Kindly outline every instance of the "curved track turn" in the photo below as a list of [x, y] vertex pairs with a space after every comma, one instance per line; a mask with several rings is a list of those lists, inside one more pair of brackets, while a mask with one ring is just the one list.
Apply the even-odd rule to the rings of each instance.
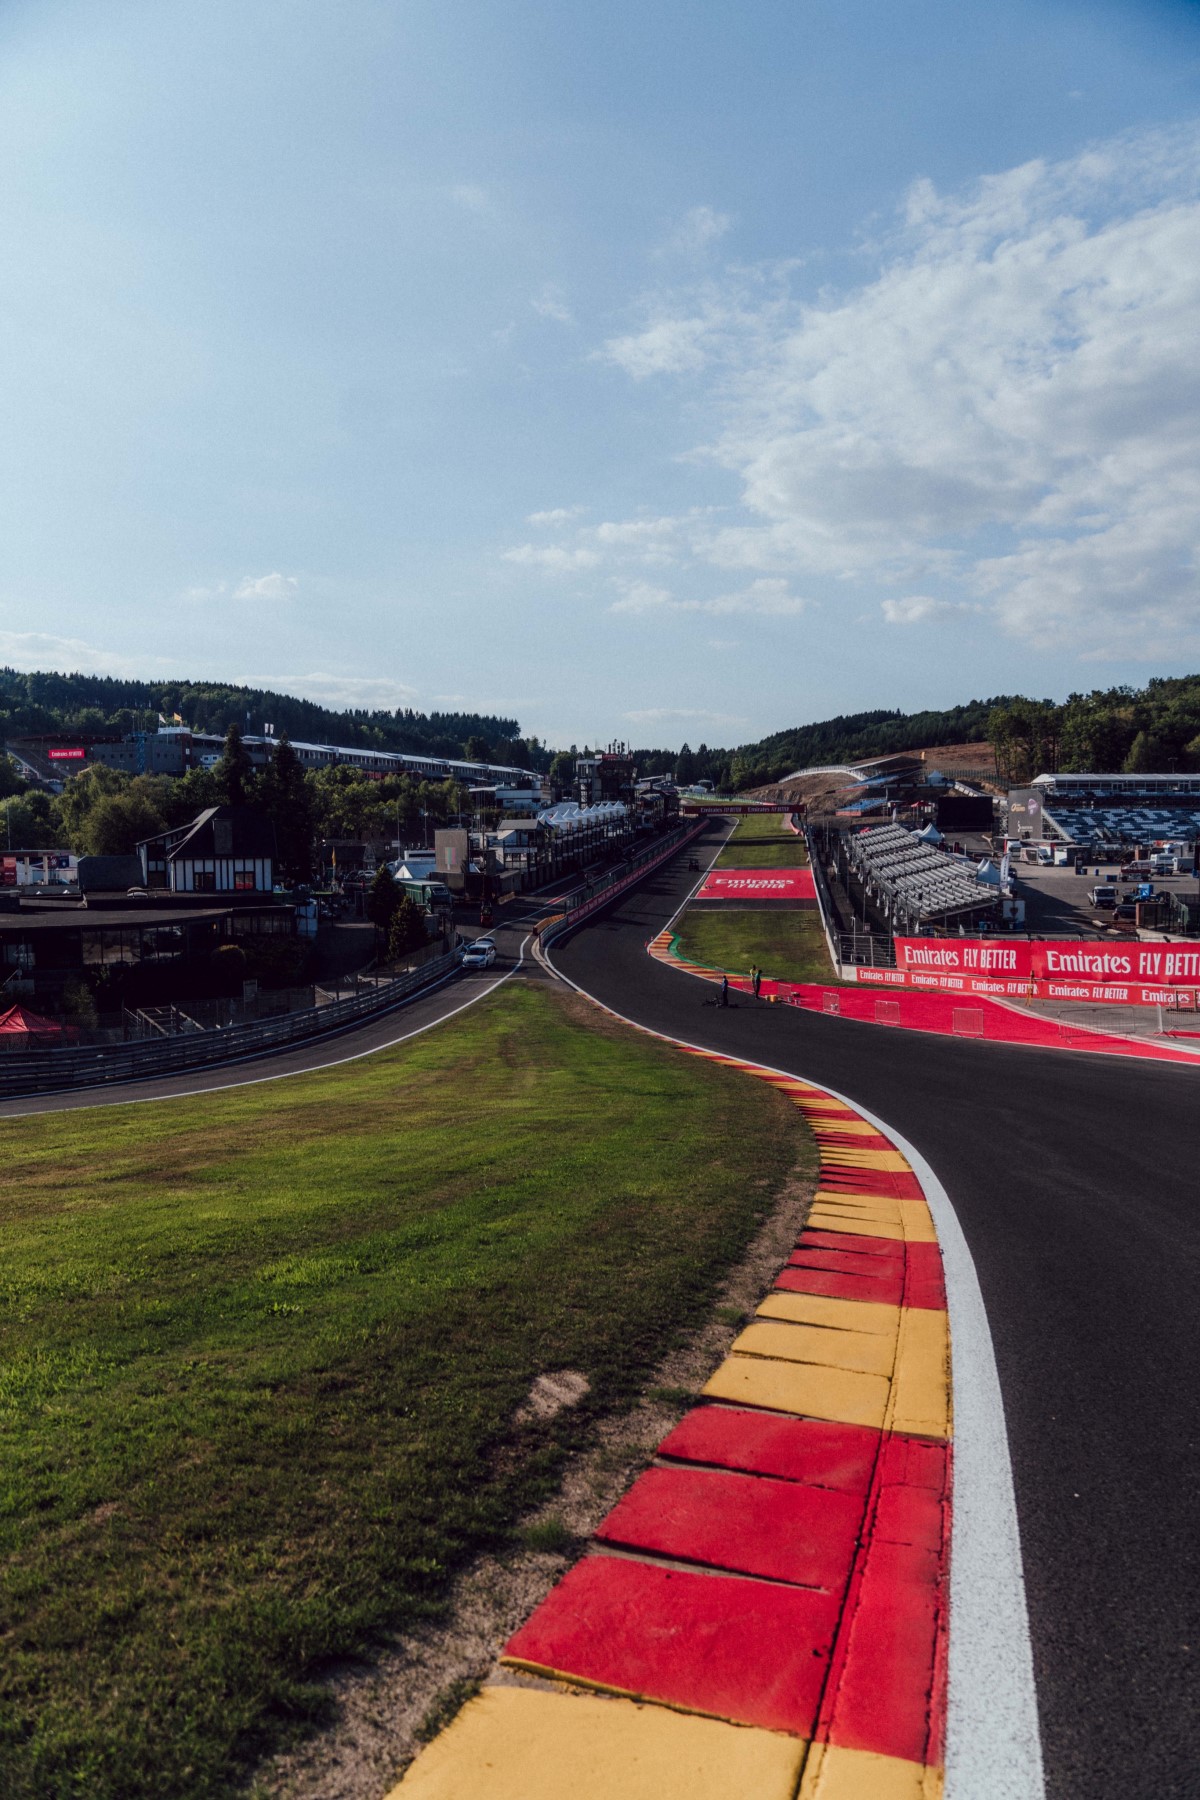
[[[825, 1017], [739, 997], [726, 1012], [712, 1006], [712, 987], [649, 959], [645, 947], [685, 900], [692, 885], [685, 854], [655, 873], [553, 951], [567, 976], [606, 1005], [653, 1030], [823, 1082], [888, 1123], [930, 1163], [950, 1193], [978, 1274], [1000, 1376], [1017, 1503], [1050, 1800], [1183, 1800], [1195, 1793], [1199, 1566], [1195, 1525], [1200, 1497], [1200, 1433], [1196, 1425], [1195, 1372], [1200, 1363], [1200, 1241], [1193, 1148], [1200, 1117], [1200, 1070], [948, 1039]], [[0, 1116], [165, 1099], [305, 1072], [376, 1051], [436, 1025], [514, 973], [536, 907], [497, 930], [501, 956], [495, 975], [459, 978], [383, 1018], [273, 1058], [146, 1083], [8, 1102]]]
[[1200, 1250], [1192, 1141], [1200, 1116], [1198, 1071], [901, 1033], [739, 998], [726, 1012], [712, 1006], [712, 987], [651, 961], [645, 951], [692, 886], [682, 859], [654, 875], [598, 920], [555, 948], [554, 959], [572, 981], [615, 1010], [655, 1030], [829, 1084], [892, 1125], [928, 1159], [950, 1192], [980, 1280], [1000, 1375], [1017, 1498], [1049, 1796], [1084, 1800], [1194, 1794], [1198, 1562], [1194, 1524], [1200, 1477], [1194, 1391], [1200, 1324], [1195, 1298]]

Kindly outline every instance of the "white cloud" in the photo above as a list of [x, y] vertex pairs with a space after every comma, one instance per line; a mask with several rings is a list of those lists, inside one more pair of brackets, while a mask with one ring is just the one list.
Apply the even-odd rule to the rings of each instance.
[[534, 311], [540, 316], [559, 323], [574, 324], [574, 317], [567, 303], [562, 289], [555, 284], [546, 284], [530, 303]]
[[744, 717], [702, 709], [682, 709], [662, 707], [627, 711], [621, 715], [628, 722], [640, 724], [661, 724], [697, 722], [710, 725], [731, 726], [745, 726], [748, 722]]
[[245, 576], [233, 591], [233, 598], [237, 600], [254, 600], [281, 601], [293, 598], [299, 589], [298, 579], [275, 571], [259, 577]]
[[881, 586], [918, 591], [888, 603], [891, 623], [919, 623], [925, 583], [960, 597], [945, 604], [982, 605], [1014, 636], [1083, 653], [1158, 656], [1200, 648], [1200, 359], [1200, 127], [1181, 128], [1104, 143], [1063, 164], [1029, 163], [945, 196], [927, 182], [914, 183], [895, 231], [873, 247], [875, 274], [855, 289], [804, 304], [769, 291], [756, 302], [743, 272], [657, 307], [643, 330], [611, 340], [600, 353], [634, 378], [705, 371], [714, 427], [704, 454], [739, 481], [742, 512], [690, 540], [689, 554], [703, 563], [769, 579], [843, 584], [851, 604]]
[[902, 598], [883, 600], [880, 606], [887, 624], [904, 626], [924, 623], [932, 620], [975, 612], [980, 609], [963, 602], [955, 602], [923, 595], [913, 595]]
[[731, 218], [706, 204], [691, 208], [666, 242], [666, 253], [687, 256], [698, 256], [727, 233], [732, 223]]
[[610, 610], [619, 613], [648, 613], [661, 610], [684, 610], [683, 603], [679, 602], [671, 591], [644, 581], [636, 581], [625, 584], [621, 598], [611, 604]]
[[741, 590], [708, 598], [679, 598], [671, 591], [643, 581], [625, 582], [621, 597], [612, 603], [609, 610], [616, 613], [641, 614], [666, 611], [719, 615], [740, 614], [777, 617], [794, 616], [806, 610], [810, 601], [792, 594], [786, 581], [778, 578], [760, 578]]
[[450, 190], [451, 199], [459, 206], [466, 210], [476, 212], [486, 211], [490, 205], [490, 196], [486, 187], [477, 183], [459, 183]]
[[177, 670], [176, 661], [142, 652], [129, 656], [109, 651], [76, 638], [36, 632], [0, 630], [0, 661], [23, 672], [46, 670], [120, 676], [132, 679]]
[[359, 707], [376, 710], [392, 710], [413, 705], [419, 697], [418, 690], [391, 678], [342, 675], [317, 671], [303, 674], [244, 675], [235, 678], [242, 684], [294, 695], [337, 709]]
[[700, 371], [709, 359], [710, 322], [701, 317], [686, 318], [660, 318], [641, 331], [609, 340], [598, 357], [615, 363], [635, 379], [641, 380], [654, 375]]
[[568, 508], [557, 508], [534, 512], [528, 515], [526, 522], [536, 527], [546, 527], [568, 523], [584, 511], [584, 507], [576, 505]]
[[554, 545], [542, 546], [526, 543], [503, 552], [504, 560], [523, 565], [537, 567], [551, 574], [563, 574], [596, 567], [601, 559], [595, 551], [584, 546], [566, 547]]

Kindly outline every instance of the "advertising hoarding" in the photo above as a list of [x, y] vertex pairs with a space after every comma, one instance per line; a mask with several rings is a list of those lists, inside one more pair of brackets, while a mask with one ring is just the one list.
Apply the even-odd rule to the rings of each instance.
[[907, 987], [996, 998], [1033, 998], [1090, 1001], [1094, 1003], [1175, 1005], [1184, 991], [1200, 990], [1200, 948], [1186, 945], [1124, 940], [1005, 940], [902, 938], [894, 939], [897, 963], [895, 970], [859, 968], [857, 978], [862, 984]]

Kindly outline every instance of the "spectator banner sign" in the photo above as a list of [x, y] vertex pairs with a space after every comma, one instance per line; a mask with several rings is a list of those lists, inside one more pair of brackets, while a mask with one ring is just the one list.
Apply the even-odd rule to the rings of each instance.
[[895, 938], [896, 969], [859, 968], [857, 977], [860, 982], [994, 997], [1080, 1000], [1118, 1004], [1176, 1004], [1182, 990], [1200, 990], [1200, 949], [1184, 945], [1126, 940], [1005, 940]]
[[710, 871], [696, 897], [702, 900], [753, 901], [770, 900], [815, 904], [816, 894], [812, 871], [807, 868], [761, 869], [738, 870], [723, 869]]

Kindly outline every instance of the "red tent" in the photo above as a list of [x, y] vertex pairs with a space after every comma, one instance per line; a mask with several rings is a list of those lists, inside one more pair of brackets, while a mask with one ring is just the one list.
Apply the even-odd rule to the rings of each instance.
[[60, 1022], [37, 1014], [18, 1003], [0, 1014], [0, 1037], [9, 1047], [47, 1047], [52, 1044], [78, 1038], [77, 1028], [66, 1026]]

